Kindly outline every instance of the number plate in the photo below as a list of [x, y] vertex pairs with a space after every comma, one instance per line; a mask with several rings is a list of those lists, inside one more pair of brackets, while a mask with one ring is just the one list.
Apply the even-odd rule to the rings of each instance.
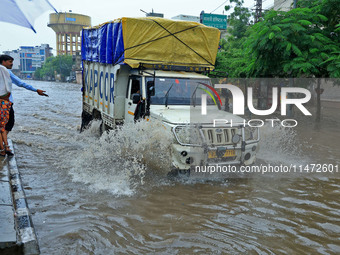
[[[235, 150], [226, 150], [223, 156], [221, 157], [232, 157], [236, 156]], [[217, 158], [216, 151], [214, 150], [208, 152], [208, 157], [209, 159], [213, 158]]]

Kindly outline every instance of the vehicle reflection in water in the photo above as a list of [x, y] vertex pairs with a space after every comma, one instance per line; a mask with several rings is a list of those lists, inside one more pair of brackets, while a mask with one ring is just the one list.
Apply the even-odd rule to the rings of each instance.
[[[184, 254], [250, 254], [335, 254], [340, 252], [339, 202], [339, 182], [335, 175], [321, 175], [295, 174], [283, 176], [254, 174], [250, 177], [241, 179], [193, 180], [189, 179], [171, 180], [164, 174], [167, 157], [167, 138], [161, 128], [155, 127], [152, 137], [139, 135], [135, 128], [125, 127], [115, 136], [109, 134], [99, 137], [99, 123], [95, 122], [88, 130], [80, 134], [81, 94], [81, 85], [30, 81], [33, 86], [47, 91], [50, 97], [44, 98], [34, 95], [29, 91], [14, 87], [16, 125], [10, 136], [15, 145], [16, 157], [36, 229], [42, 254]], [[339, 121], [331, 126], [323, 125], [316, 131], [310, 123], [303, 123], [295, 130], [269, 129], [263, 130], [258, 162], [282, 164], [330, 163], [339, 164]], [[334, 119], [339, 120], [339, 105], [332, 106], [326, 112], [334, 114]]]

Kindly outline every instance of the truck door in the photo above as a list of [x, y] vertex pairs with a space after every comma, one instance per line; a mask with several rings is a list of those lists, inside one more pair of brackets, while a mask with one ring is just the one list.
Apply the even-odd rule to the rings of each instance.
[[125, 104], [125, 121], [126, 123], [133, 122], [134, 120], [134, 114], [136, 109], [137, 103], [133, 103], [133, 96], [136, 95], [140, 95], [141, 98], [142, 96], [142, 78], [137, 76], [131, 76], [129, 79], [128, 89], [127, 90]]

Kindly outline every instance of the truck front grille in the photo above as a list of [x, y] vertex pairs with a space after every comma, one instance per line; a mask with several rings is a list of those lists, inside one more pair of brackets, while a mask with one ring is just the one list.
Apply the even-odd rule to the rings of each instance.
[[203, 136], [207, 145], [221, 145], [232, 144], [232, 139], [233, 135], [237, 133], [237, 129], [235, 128], [202, 128], [201, 131], [202, 129]]

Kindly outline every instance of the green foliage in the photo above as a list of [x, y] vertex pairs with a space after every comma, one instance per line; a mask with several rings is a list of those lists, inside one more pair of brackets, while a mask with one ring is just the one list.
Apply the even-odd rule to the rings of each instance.
[[339, 35], [336, 35], [336, 27], [339, 25], [340, 21], [340, 7], [339, 0], [299, 0], [298, 3], [298, 7], [303, 8], [309, 8], [312, 12], [317, 13], [320, 20], [323, 24], [324, 28], [323, 27], [323, 32], [326, 36], [331, 37], [338, 37], [336, 38], [332, 38], [340, 42], [340, 40]]
[[[242, 7], [244, 0], [230, 0], [230, 3], [236, 3], [234, 11], [229, 17], [229, 26], [228, 31], [230, 36], [221, 41], [222, 46], [217, 57], [216, 70], [229, 73], [229, 77], [327, 77], [340, 78], [340, 7], [339, 0], [298, 0], [298, 7], [288, 12], [276, 11], [272, 10], [267, 12], [262, 20], [254, 25], [250, 22], [251, 14], [249, 10]], [[226, 9], [231, 9], [228, 5]]]
[[[244, 1], [245, 0], [229, 0], [230, 4], [235, 3], [235, 6], [233, 11], [228, 17], [228, 33], [233, 37], [236, 39], [239, 39], [245, 36], [246, 31], [248, 27], [252, 22], [250, 19], [252, 15], [250, 10], [247, 8], [243, 7]], [[232, 7], [229, 5], [224, 8], [227, 12]]]
[[[228, 73], [228, 77], [245, 77], [246, 74], [243, 71], [245, 68], [247, 64], [244, 60], [243, 51], [241, 47], [235, 47], [236, 43], [235, 42], [233, 47], [224, 39], [222, 39], [222, 50], [219, 51], [217, 55], [215, 70], [218, 72], [224, 73]], [[238, 42], [240, 46], [243, 43], [239, 42]]]
[[310, 21], [306, 20], [300, 20], [297, 22], [304, 26], [311, 26], [312, 24]]
[[60, 74], [63, 80], [64, 80], [66, 76], [69, 76], [72, 69], [73, 63], [73, 61], [72, 56], [67, 55], [63, 55], [61, 56], [51, 57], [47, 58], [44, 64], [41, 68], [38, 68], [35, 72], [34, 76], [39, 79], [42, 79], [48, 77], [54, 77], [56, 73], [57, 74]]
[[[339, 72], [336, 71], [338, 57], [332, 57], [335, 53], [340, 51], [339, 44], [337, 38], [333, 38], [328, 32], [329, 27], [325, 27], [333, 17], [326, 18], [320, 11], [319, 7], [315, 6], [311, 9], [307, 8], [300, 8], [294, 9], [288, 12], [274, 11], [269, 11], [262, 21], [252, 26], [249, 32], [249, 36], [245, 41], [243, 45], [246, 53], [245, 57], [251, 64], [246, 67], [244, 71], [248, 77], [338, 77]], [[332, 0], [324, 0], [323, 3]], [[311, 1], [316, 3], [321, 1]]]
[[333, 56], [327, 59], [323, 64], [327, 65], [327, 70], [332, 78], [340, 78], [340, 51], [336, 52], [333, 52]]
[[[242, 46], [244, 40], [247, 32], [247, 30], [252, 23], [251, 18], [252, 15], [250, 9], [243, 7], [244, 0], [229, 0], [230, 4], [234, 4], [234, 9], [232, 13], [228, 16], [228, 27], [227, 31], [229, 35], [225, 38], [221, 39], [221, 48], [218, 53], [216, 61], [215, 70], [222, 73], [228, 73], [228, 77], [245, 77], [245, 73], [243, 71], [247, 64], [245, 61]], [[231, 5], [225, 6], [225, 10], [231, 9]]]

